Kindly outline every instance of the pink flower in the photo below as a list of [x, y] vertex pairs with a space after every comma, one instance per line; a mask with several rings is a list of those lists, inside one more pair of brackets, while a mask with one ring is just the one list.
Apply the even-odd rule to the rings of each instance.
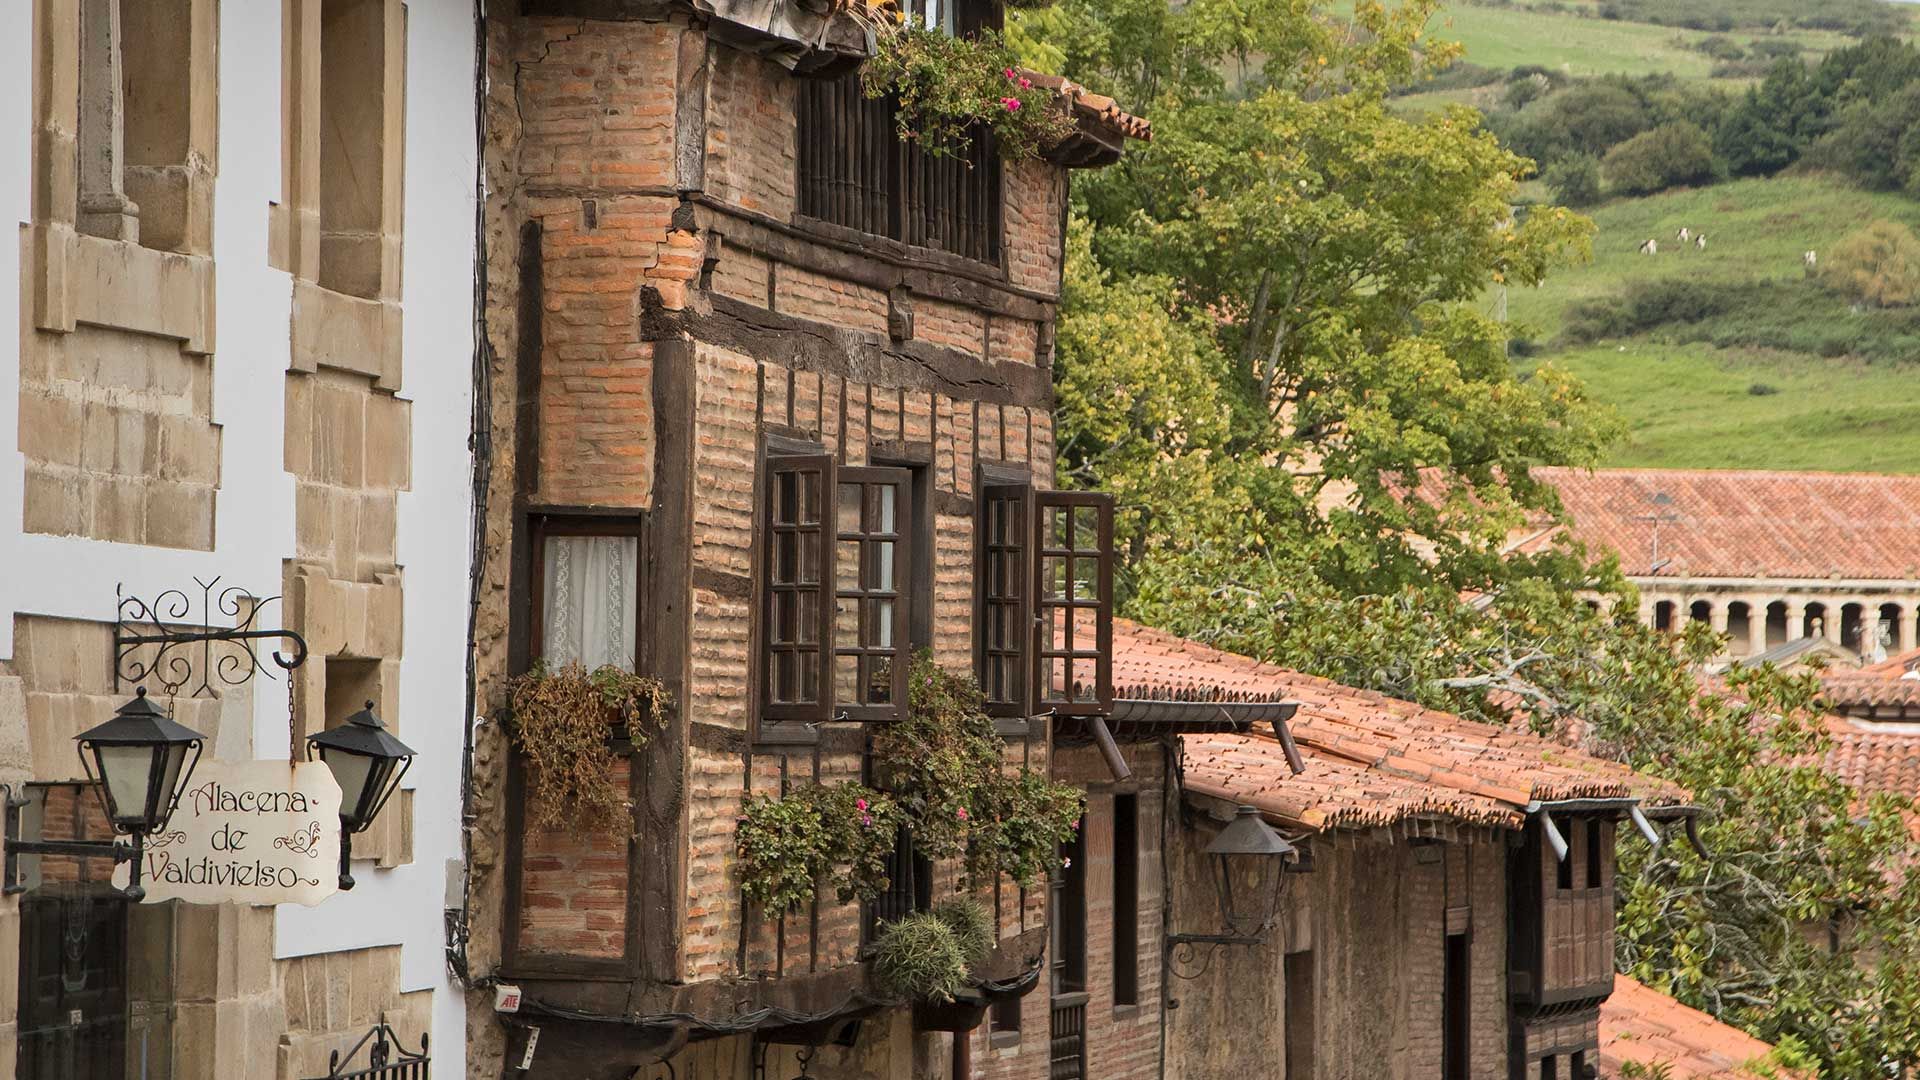
[[958, 818], [963, 821], [969, 819], [968, 811], [964, 808], [960, 808], [957, 812]]
[[1011, 81], [1017, 79], [1017, 73], [1011, 67], [1004, 69], [1004, 74], [1007, 79]]
[[1063, 869], [1071, 868], [1072, 864], [1072, 859], [1069, 857], [1063, 859], [1062, 864]]
[[1076, 820], [1071, 823], [1072, 830], [1076, 832], [1080, 829], [1080, 820]]
[[1031, 80], [1025, 77], [1018, 78], [1018, 84], [1021, 89], [1030, 89], [1032, 86]]
[[872, 823], [872, 816], [863, 814], [861, 819], [863, 827], [871, 827]]
[[861, 811], [866, 811], [869, 807], [868, 801], [862, 798], [856, 800], [856, 808]]
[[1016, 111], [1020, 108], [1021, 102], [1016, 98], [1009, 97], [1001, 99], [1001, 102], [1008, 112]]

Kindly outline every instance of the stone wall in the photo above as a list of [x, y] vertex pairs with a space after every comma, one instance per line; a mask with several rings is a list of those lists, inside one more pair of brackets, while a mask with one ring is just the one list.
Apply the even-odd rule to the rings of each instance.
[[[1267, 943], [1256, 947], [1232, 946], [1173, 960], [1176, 975], [1168, 992], [1190, 1004], [1169, 1013], [1167, 1076], [1194, 1079], [1242, 1075], [1284, 1078], [1288, 1010], [1298, 1007], [1287, 1001], [1284, 959], [1288, 953], [1311, 953], [1316, 1075], [1359, 1075], [1406, 1080], [1426, 1080], [1441, 1075], [1444, 946], [1450, 927], [1470, 934], [1471, 1075], [1478, 1080], [1503, 1080], [1507, 1076], [1506, 929], [1506, 844], [1502, 834], [1462, 829], [1438, 842], [1414, 843], [1390, 831], [1324, 833], [1312, 840], [1312, 872], [1287, 875], [1281, 916]], [[1221, 921], [1218, 893], [1203, 848], [1217, 830], [1210, 822], [1197, 828], [1177, 828], [1168, 849], [1174, 861], [1173, 930], [1191, 933], [1219, 932]]]

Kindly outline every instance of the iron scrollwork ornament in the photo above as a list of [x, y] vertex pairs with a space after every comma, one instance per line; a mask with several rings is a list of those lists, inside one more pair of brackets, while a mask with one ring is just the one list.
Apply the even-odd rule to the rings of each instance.
[[[271, 663], [287, 672], [301, 666], [309, 652], [305, 639], [292, 630], [258, 626], [261, 611], [281, 597], [258, 598], [241, 586], [220, 587], [220, 576], [209, 580], [193, 579], [200, 592], [197, 604], [187, 590], [169, 589], [148, 600], [116, 590], [118, 601], [115, 634], [115, 686], [155, 683], [166, 696], [206, 696], [218, 686], [242, 685], [264, 669], [254, 643], [278, 638], [288, 651], [272, 650]], [[216, 615], [232, 625], [215, 625]]]

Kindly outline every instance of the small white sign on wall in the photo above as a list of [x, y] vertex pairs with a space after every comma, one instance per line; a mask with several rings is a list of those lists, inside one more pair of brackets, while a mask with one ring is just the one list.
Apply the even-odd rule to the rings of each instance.
[[[164, 832], [146, 839], [141, 880], [147, 904], [177, 899], [193, 903], [318, 904], [338, 891], [341, 792], [328, 767], [319, 762], [258, 761], [231, 763], [204, 760], [196, 767]], [[114, 885], [125, 888], [129, 878], [128, 864], [115, 867]]]

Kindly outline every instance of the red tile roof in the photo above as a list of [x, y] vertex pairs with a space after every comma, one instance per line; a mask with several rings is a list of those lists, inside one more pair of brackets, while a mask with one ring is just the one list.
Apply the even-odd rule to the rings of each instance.
[[1289, 725], [1309, 768], [1294, 777], [1270, 735], [1190, 735], [1182, 738], [1185, 781], [1193, 791], [1258, 806], [1279, 820], [1314, 829], [1382, 826], [1421, 816], [1517, 829], [1530, 802], [1574, 798], [1639, 798], [1654, 806], [1684, 803], [1686, 794], [1673, 786], [1539, 737], [1502, 729], [1218, 650], [1124, 620], [1114, 621], [1115, 683], [1123, 696], [1152, 697], [1213, 692], [1298, 701], [1301, 706]]
[[1613, 993], [1600, 1007], [1601, 1077], [1620, 1078], [1623, 1063], [1632, 1062], [1644, 1065], [1667, 1064], [1674, 1080], [1744, 1080], [1772, 1075], [1749, 1067], [1765, 1060], [1773, 1048], [1768, 1044], [1624, 976], [1617, 976]]
[[1824, 696], [1836, 707], [1858, 707], [1891, 706], [1920, 708], [1920, 648], [1852, 671], [1841, 670], [1823, 674], [1821, 680]]
[[[1556, 487], [1578, 537], [1591, 548], [1616, 550], [1630, 575], [1808, 578], [1920, 579], [1920, 476], [1719, 470], [1664, 470], [1535, 468], [1531, 475]], [[1665, 564], [1655, 571], [1652, 544], [1656, 514], [1678, 518], [1659, 524], [1659, 559]], [[1653, 502], [1662, 493], [1672, 501], [1663, 507]]]
[[1836, 716], [1829, 718], [1827, 727], [1832, 742], [1824, 757], [1826, 770], [1864, 794], [1890, 793], [1909, 799], [1920, 798], [1920, 733], [1889, 729]]

